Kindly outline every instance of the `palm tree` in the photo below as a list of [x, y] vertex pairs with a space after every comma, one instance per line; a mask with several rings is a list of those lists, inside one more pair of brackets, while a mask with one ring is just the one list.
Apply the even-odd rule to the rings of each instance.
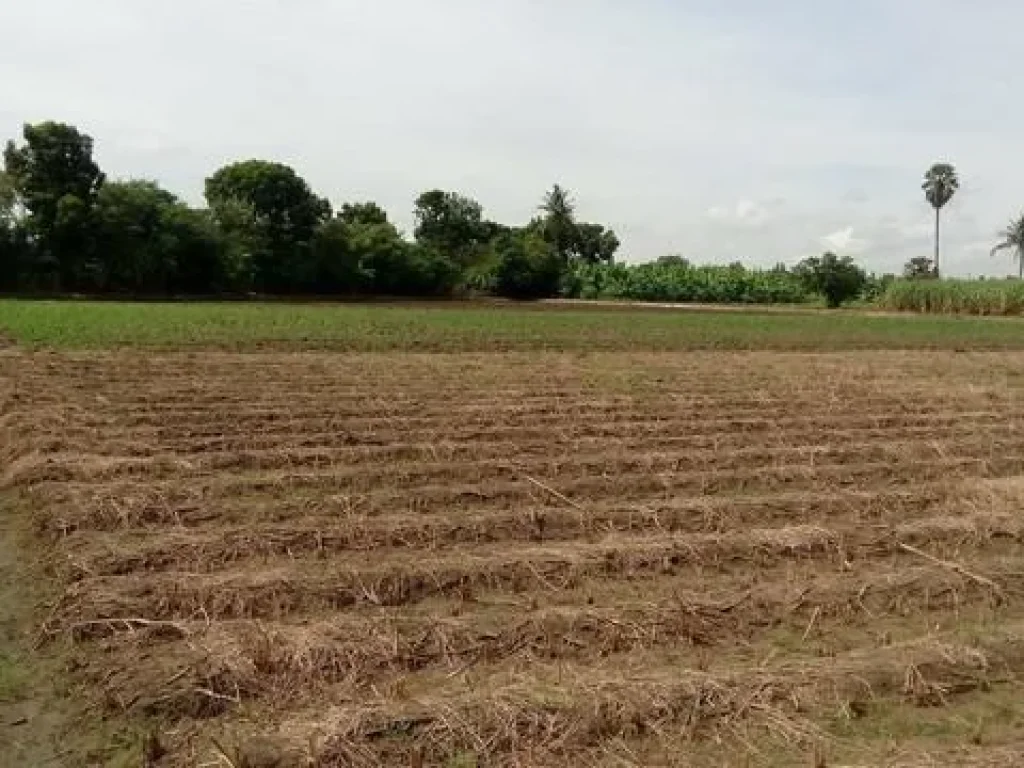
[[539, 207], [540, 212], [544, 214], [543, 221], [543, 228], [547, 241], [553, 245], [563, 261], [567, 261], [575, 240], [576, 230], [575, 205], [569, 192], [556, 183], [549, 192], [545, 194], [543, 201]]
[[1001, 242], [992, 249], [991, 256], [1003, 250], [1011, 250], [1013, 258], [1017, 261], [1019, 270], [1019, 277], [1024, 280], [1024, 213], [1017, 218], [1012, 219], [1008, 225], [1000, 234]]
[[542, 212], [548, 217], [554, 219], [573, 220], [575, 212], [575, 205], [571, 198], [570, 192], [559, 185], [555, 184], [550, 191], [545, 194], [543, 202], [539, 207]]
[[936, 163], [926, 172], [922, 187], [925, 192], [926, 198], [935, 210], [935, 249], [934, 266], [935, 276], [939, 277], [940, 233], [940, 211], [953, 197], [959, 189], [959, 180], [955, 168], [949, 163]]

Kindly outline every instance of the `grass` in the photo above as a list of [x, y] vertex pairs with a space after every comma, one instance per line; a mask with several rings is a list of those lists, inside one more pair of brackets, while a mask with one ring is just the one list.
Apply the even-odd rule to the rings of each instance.
[[27, 673], [22, 660], [14, 656], [14, 654], [5, 650], [0, 650], [0, 702], [11, 702], [17, 700], [24, 692], [27, 681]]
[[892, 310], [939, 314], [998, 316], [1018, 316], [1024, 313], [1024, 281], [1010, 279], [998, 280], [903, 280], [891, 284], [879, 302], [882, 307]]
[[487, 351], [553, 349], [574, 351], [597, 350], [773, 349], [786, 350], [843, 349], [999, 349], [1024, 348], [1024, 325], [1014, 319], [948, 317], [886, 316], [855, 312], [695, 311], [597, 307], [569, 308], [542, 305], [422, 304], [154, 303], [0, 300], [0, 329], [22, 346], [64, 348], [215, 346], [237, 348], [283, 346], [360, 351]]

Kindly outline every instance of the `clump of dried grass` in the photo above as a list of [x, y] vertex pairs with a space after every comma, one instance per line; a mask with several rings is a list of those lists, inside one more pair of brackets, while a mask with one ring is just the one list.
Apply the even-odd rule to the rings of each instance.
[[[683, 669], [652, 671], [629, 678], [590, 668], [564, 670], [559, 681], [545, 683], [531, 675], [504, 685], [481, 685], [452, 698], [423, 696], [405, 706], [390, 702], [346, 707], [320, 726], [331, 735], [321, 756], [321, 766], [377, 766], [400, 763], [419, 751], [435, 762], [465, 751], [490, 764], [502, 764], [507, 758], [538, 753], [568, 757], [610, 741], [685, 735], [694, 740], [743, 740], [755, 731], [786, 744], [812, 746], [824, 737], [813, 722], [831, 709], [852, 718], [874, 701], [897, 699], [913, 706], [940, 706], [957, 694], [1010, 679], [1006, 661], [996, 663], [990, 650], [927, 639], [908, 645], [826, 661], [750, 669], [715, 675]], [[1019, 641], [1002, 648], [1014, 652], [1013, 664], [1018, 669], [1024, 661]]]

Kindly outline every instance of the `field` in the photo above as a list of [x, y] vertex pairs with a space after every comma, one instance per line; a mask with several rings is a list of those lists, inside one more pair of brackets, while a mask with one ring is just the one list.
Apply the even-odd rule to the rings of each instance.
[[663, 352], [708, 349], [844, 350], [853, 349], [1024, 349], [1024, 325], [1016, 318], [886, 316], [861, 312], [826, 312], [819, 310], [668, 311], [652, 308], [549, 304], [520, 305], [421, 303], [387, 306], [357, 303], [345, 305], [238, 303], [150, 303], [0, 300], [0, 330], [24, 347], [104, 349], [114, 345], [154, 348], [200, 348], [374, 352], [615, 351], [637, 349]]
[[[1015, 321], [529, 309], [255, 307], [47, 304], [0, 304], [0, 320], [14, 344], [0, 356], [8, 546], [25, 568], [41, 567], [47, 582], [19, 652], [59, 665], [63, 692], [90, 704], [63, 727], [104, 736], [66, 764], [137, 766], [793, 766], [1015, 766], [1024, 762], [1024, 517], [1024, 340]], [[5, 728], [3, 701], [25, 695], [26, 655], [5, 667], [0, 653], [0, 737], [34, 727]], [[72, 327], [68, 312], [95, 322]]]

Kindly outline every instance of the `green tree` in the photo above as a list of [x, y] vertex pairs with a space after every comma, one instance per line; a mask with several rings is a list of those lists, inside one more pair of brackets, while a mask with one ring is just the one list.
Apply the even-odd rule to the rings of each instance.
[[18, 201], [28, 212], [27, 227], [42, 253], [42, 259], [64, 288], [89, 285], [89, 264], [92, 247], [91, 214], [96, 197], [105, 179], [93, 157], [93, 140], [73, 126], [50, 121], [23, 126], [23, 144], [19, 147], [12, 141], [8, 142], [4, 154], [4, 164]]
[[[236, 218], [241, 211], [248, 211], [251, 220], [235, 223], [236, 232], [248, 230], [247, 238], [257, 231], [262, 239], [262, 247], [252, 249], [250, 256], [253, 282], [256, 290], [274, 293], [295, 291], [308, 281], [313, 268], [311, 252], [313, 238], [320, 224], [330, 217], [331, 210], [328, 202], [314, 194], [306, 181], [291, 168], [283, 164], [259, 160], [248, 160], [223, 167], [206, 180], [205, 190], [208, 203], [215, 212], [226, 206], [232, 208], [228, 216]], [[244, 204], [244, 209], [237, 207], [238, 202]]]
[[388, 216], [385, 210], [374, 202], [359, 202], [355, 203], [345, 203], [337, 214], [337, 218], [348, 225], [358, 223], [372, 225], [382, 225], [388, 223]]
[[535, 299], [557, 295], [565, 268], [565, 264], [555, 247], [544, 237], [544, 233], [534, 228], [527, 228], [500, 235], [493, 244], [496, 265], [494, 287], [499, 296], [518, 299]]
[[228, 244], [209, 211], [191, 208], [183, 204], [170, 207], [165, 213], [163, 224], [166, 235], [174, 244], [174, 255], [175, 269], [168, 287], [174, 293], [195, 295], [204, 294], [215, 294], [237, 289], [236, 275], [232, 275]]
[[820, 257], [811, 257], [798, 264], [795, 271], [808, 289], [823, 295], [829, 308], [838, 308], [845, 302], [859, 296], [867, 284], [867, 277], [864, 271], [855, 264], [850, 256], [838, 257], [831, 251]]
[[225, 286], [224, 266], [218, 237], [209, 220], [202, 212], [190, 210], [181, 200], [152, 181], [132, 180], [106, 183], [97, 197], [94, 214], [97, 251], [96, 265], [97, 287], [104, 290], [132, 292], [139, 294], [179, 291], [208, 293], [221, 291]]
[[155, 182], [143, 180], [108, 182], [98, 194], [95, 209], [95, 232], [98, 257], [97, 282], [100, 289], [140, 293], [164, 291], [176, 268], [174, 250], [167, 241], [165, 226], [166, 212], [170, 207], [181, 204], [174, 195], [158, 186]]
[[477, 201], [456, 193], [435, 189], [423, 193], [415, 201], [414, 216], [415, 220], [414, 239], [421, 245], [436, 249], [464, 269], [479, 260], [490, 234], [489, 225], [483, 220], [483, 208]]
[[24, 285], [31, 270], [31, 253], [26, 232], [16, 213], [16, 197], [12, 181], [6, 173], [0, 171], [0, 287], [4, 290], [15, 290]]
[[926, 199], [935, 211], [934, 275], [940, 277], [940, 212], [952, 199], [960, 187], [957, 173], [953, 165], [943, 162], [934, 164], [926, 173], [922, 187], [925, 192]]
[[599, 224], [587, 223], [578, 223], [576, 227], [576, 240], [574, 246], [574, 257], [586, 263], [612, 263], [621, 243], [614, 231], [610, 230]]
[[579, 239], [575, 215], [575, 204], [569, 191], [555, 183], [550, 191], [546, 193], [539, 209], [542, 215], [539, 225], [540, 230], [547, 242], [554, 247], [556, 253], [564, 264], [568, 262]]
[[926, 257], [916, 257], [911, 259], [905, 264], [903, 272], [903, 278], [910, 280], [932, 279], [935, 274], [934, 264], [933, 260]]
[[225, 199], [209, 209], [209, 215], [222, 241], [224, 269], [230, 283], [237, 291], [248, 292], [255, 287], [255, 264], [268, 264], [273, 260], [266, 220], [255, 213], [250, 203], [236, 199]]
[[1024, 213], [1018, 217], [1011, 220], [1007, 226], [1000, 234], [1001, 241], [992, 249], [991, 254], [994, 255], [1002, 251], [1010, 250], [1012, 258], [1018, 263], [1018, 275], [1020, 279], [1024, 279]]
[[0, 170], [0, 227], [5, 227], [13, 224], [15, 217], [15, 211], [16, 195], [12, 179], [8, 173]]
[[669, 254], [658, 257], [655, 262], [657, 265], [676, 267], [686, 269], [692, 268], [691, 262], [680, 254]]
[[340, 264], [335, 262], [336, 274], [356, 280], [361, 286], [360, 291], [377, 295], [408, 296], [445, 295], [451, 291], [461, 271], [447, 256], [431, 246], [408, 242], [394, 225], [381, 217], [382, 210], [373, 204], [360, 204], [342, 210], [331, 231], [334, 238], [334, 259], [344, 259]]
[[315, 277], [316, 292], [324, 294], [355, 294], [368, 291], [372, 284], [373, 273], [363, 262], [364, 258], [370, 261], [366, 248], [372, 247], [372, 242], [361, 248], [354, 241], [354, 229], [362, 227], [378, 227], [387, 225], [386, 216], [384, 222], [365, 221], [353, 215], [353, 210], [347, 205], [335, 218], [321, 225], [314, 238], [313, 253], [316, 272]]

